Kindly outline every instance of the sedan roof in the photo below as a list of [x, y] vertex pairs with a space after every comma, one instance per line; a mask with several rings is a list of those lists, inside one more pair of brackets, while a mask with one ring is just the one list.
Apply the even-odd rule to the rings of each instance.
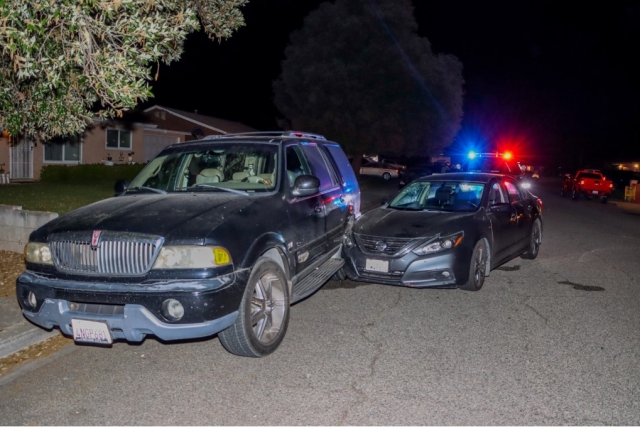
[[443, 173], [435, 174], [419, 178], [417, 181], [441, 181], [445, 180], [448, 181], [472, 181], [476, 182], [487, 183], [491, 179], [495, 177], [501, 177], [505, 176], [501, 174], [489, 173], [461, 172], [459, 173]]

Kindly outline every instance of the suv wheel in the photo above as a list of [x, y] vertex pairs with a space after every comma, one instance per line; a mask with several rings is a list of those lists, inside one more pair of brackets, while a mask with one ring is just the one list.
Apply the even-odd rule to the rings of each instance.
[[233, 325], [227, 329], [219, 333], [219, 338], [223, 346], [231, 353], [242, 356], [255, 357], [262, 357], [270, 354], [275, 351], [284, 338], [288, 326], [290, 306], [290, 300], [286, 278], [280, 267], [271, 260], [264, 258], [257, 261], [252, 270], [239, 310], [239, 314]]

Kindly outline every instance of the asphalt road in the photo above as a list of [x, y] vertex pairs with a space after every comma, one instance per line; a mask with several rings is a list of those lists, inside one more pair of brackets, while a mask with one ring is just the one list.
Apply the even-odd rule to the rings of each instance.
[[544, 241], [538, 259], [531, 261], [517, 259], [492, 272], [479, 293], [456, 290], [419, 290], [349, 282], [330, 282], [309, 299], [293, 306], [288, 333], [282, 346], [273, 355], [262, 359], [239, 358], [226, 353], [217, 339], [166, 345], [149, 338], [141, 345], [117, 343], [111, 348], [72, 346], [43, 361], [33, 364], [0, 381], [0, 419], [3, 424], [131, 425], [140, 424], [295, 425], [299, 424], [346, 425], [434, 424], [441, 425], [640, 425], [640, 217], [627, 214], [614, 206], [560, 198], [553, 187], [536, 190], [545, 203]]

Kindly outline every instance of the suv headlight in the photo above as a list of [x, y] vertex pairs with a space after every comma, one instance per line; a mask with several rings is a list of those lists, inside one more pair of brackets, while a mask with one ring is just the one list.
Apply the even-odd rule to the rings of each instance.
[[181, 269], [189, 269], [212, 268], [231, 264], [231, 258], [227, 250], [221, 247], [205, 246], [168, 246], [162, 248], [154, 264], [153, 269], [170, 269], [174, 268]]
[[457, 233], [443, 237], [439, 237], [434, 240], [432, 240], [425, 244], [419, 246], [412, 251], [414, 253], [417, 255], [425, 255], [439, 252], [450, 249], [457, 246], [462, 242], [464, 233], [462, 231]]
[[24, 252], [25, 260], [30, 263], [44, 264], [49, 265], [53, 265], [51, 251], [47, 243], [29, 242], [25, 247]]

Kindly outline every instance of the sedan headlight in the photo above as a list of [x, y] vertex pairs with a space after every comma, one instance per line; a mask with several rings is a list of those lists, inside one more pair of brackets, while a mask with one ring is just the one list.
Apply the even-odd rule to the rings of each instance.
[[203, 246], [168, 246], [162, 248], [154, 264], [153, 269], [189, 269], [212, 268], [231, 264], [231, 258], [227, 250], [221, 247]]
[[457, 233], [443, 237], [439, 237], [434, 240], [432, 240], [425, 244], [418, 247], [411, 252], [415, 253], [417, 255], [425, 255], [439, 252], [450, 249], [457, 246], [462, 242], [464, 233], [462, 231]]
[[51, 265], [53, 264], [52, 258], [51, 251], [48, 244], [44, 243], [34, 242], [29, 242], [25, 247], [24, 252], [25, 258], [27, 262], [32, 263]]

